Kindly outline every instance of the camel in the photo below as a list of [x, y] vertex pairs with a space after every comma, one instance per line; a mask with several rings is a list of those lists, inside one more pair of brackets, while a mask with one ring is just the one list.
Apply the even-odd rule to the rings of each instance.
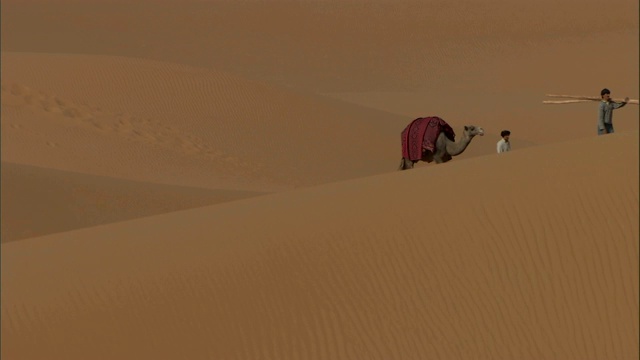
[[435, 161], [436, 164], [445, 163], [451, 160], [453, 156], [456, 156], [462, 154], [476, 135], [484, 136], [484, 130], [480, 127], [472, 125], [466, 125], [461, 137], [456, 143], [452, 141], [442, 132], [438, 135], [435, 146], [435, 153], [425, 149], [422, 155], [422, 159], [414, 161], [407, 159], [403, 157], [398, 170], [403, 170], [412, 169], [417, 161], [425, 161], [429, 163]]

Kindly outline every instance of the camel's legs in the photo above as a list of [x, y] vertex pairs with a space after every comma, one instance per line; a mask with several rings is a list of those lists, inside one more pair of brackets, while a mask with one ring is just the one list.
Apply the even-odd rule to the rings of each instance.
[[412, 169], [414, 165], [415, 164], [411, 161], [404, 158], [402, 158], [400, 165], [398, 170], [403, 170]]
[[434, 157], [433, 153], [429, 151], [424, 151], [422, 155], [422, 159], [421, 160], [428, 163], [432, 162]]
[[445, 163], [451, 160], [452, 158], [451, 154], [445, 153], [442, 158], [442, 161]]
[[447, 162], [452, 159], [451, 155], [446, 152], [442, 151], [439, 151], [434, 154], [433, 155], [433, 159], [436, 164], [446, 163]]

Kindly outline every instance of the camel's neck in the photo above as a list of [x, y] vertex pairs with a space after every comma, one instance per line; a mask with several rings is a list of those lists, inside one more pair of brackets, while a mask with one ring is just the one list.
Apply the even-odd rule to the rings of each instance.
[[447, 149], [447, 153], [452, 156], [456, 156], [460, 154], [464, 151], [471, 141], [472, 137], [470, 137], [465, 133], [463, 133], [463, 134], [459, 141], [455, 142], [450, 142], [452, 141], [447, 142], [446, 149]]

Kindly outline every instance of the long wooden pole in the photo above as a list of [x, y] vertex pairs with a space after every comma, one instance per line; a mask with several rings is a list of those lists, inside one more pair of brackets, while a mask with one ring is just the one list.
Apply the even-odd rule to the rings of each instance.
[[590, 102], [593, 100], [544, 100], [543, 103], [548, 104], [560, 104], [579, 103]]
[[[560, 104], [575, 103], [593, 101], [601, 101], [601, 98], [597, 97], [584, 96], [568, 95], [564, 95], [546, 94], [546, 96], [551, 97], [557, 98], [574, 99], [572, 100], [546, 100], [542, 103], [549, 104]], [[627, 104], [639, 105], [639, 101], [636, 99], [630, 99]], [[611, 101], [618, 102], [622, 102], [625, 100], [616, 98]]]

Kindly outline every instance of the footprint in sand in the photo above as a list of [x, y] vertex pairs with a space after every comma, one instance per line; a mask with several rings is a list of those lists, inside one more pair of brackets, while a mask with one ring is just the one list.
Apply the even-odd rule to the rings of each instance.
[[37, 97], [36, 96], [31, 94], [29, 94], [22, 96], [22, 98], [26, 104], [30, 105], [34, 105], [41, 101], [41, 98]]
[[26, 95], [31, 93], [30, 89], [28, 87], [14, 83], [14, 84], [11, 85], [11, 89], [10, 91], [12, 95], [19, 96]]
[[148, 133], [137, 130], [133, 130], [133, 134], [134, 134], [138, 137], [139, 137], [155, 142], [159, 139]]
[[119, 123], [114, 124], [111, 129], [111, 130], [116, 132], [117, 133], [123, 133], [127, 134], [132, 132], [133, 131], [133, 127], [129, 124], [119, 122]]
[[223, 156], [224, 156], [224, 152], [219, 150], [207, 150], [206, 153], [208, 155], [211, 157], [219, 158]]
[[54, 97], [53, 99], [54, 103], [58, 105], [59, 106], [63, 107], [67, 107], [69, 105], [68, 102], [65, 101], [58, 98], [59, 97]]
[[54, 104], [44, 101], [42, 101], [41, 104], [43, 109], [48, 112], [53, 113], [64, 113], [62, 109]]
[[107, 125], [101, 123], [96, 121], [92, 121], [91, 124], [93, 127], [101, 131], [105, 131], [110, 130]]
[[123, 117], [118, 120], [117, 125], [121, 127], [130, 128], [133, 126], [132, 119], [129, 117]]
[[79, 118], [83, 116], [84, 114], [79, 109], [72, 107], [66, 107], [62, 112], [66, 117], [73, 118]]

